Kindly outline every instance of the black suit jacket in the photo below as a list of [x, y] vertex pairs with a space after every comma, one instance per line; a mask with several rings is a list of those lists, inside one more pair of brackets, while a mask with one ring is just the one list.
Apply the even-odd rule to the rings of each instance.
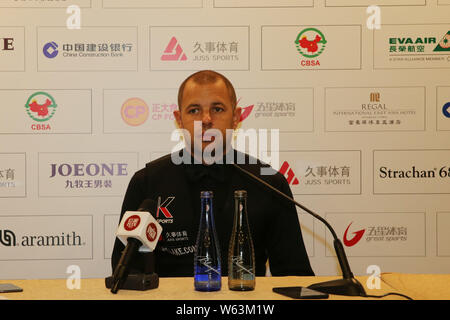
[[[135, 173], [130, 182], [122, 205], [121, 218], [126, 211], [137, 210], [142, 201], [148, 198], [159, 201], [160, 207], [154, 215], [163, 227], [162, 236], [155, 251], [156, 271], [161, 277], [193, 276], [193, 261], [196, 238], [200, 216], [200, 190], [214, 191], [214, 212], [215, 224], [221, 249], [222, 275], [227, 276], [227, 259], [229, 242], [232, 230], [234, 213], [234, 190], [246, 190], [248, 197], [248, 216], [255, 252], [256, 276], [264, 276], [266, 272], [266, 263], [269, 258], [270, 271], [273, 276], [299, 275], [310, 276], [314, 275], [305, 248], [295, 206], [266, 187], [261, 185], [232, 166], [216, 164], [212, 166], [182, 164], [174, 165], [170, 154], [149, 163], [142, 169]], [[265, 166], [259, 161], [255, 164], [251, 164], [249, 155], [245, 155], [245, 164], [238, 165], [258, 176], [279, 190], [292, 197], [291, 191], [285, 178], [279, 173], [272, 175], [260, 175], [261, 168]], [[112, 256], [112, 267], [114, 271], [124, 247], [120, 240], [116, 239]], [[145, 263], [143, 253], [133, 259], [131, 272], [143, 272]], [[206, 167], [217, 169], [214, 174], [200, 174]], [[238, 152], [234, 151], [236, 162]]]

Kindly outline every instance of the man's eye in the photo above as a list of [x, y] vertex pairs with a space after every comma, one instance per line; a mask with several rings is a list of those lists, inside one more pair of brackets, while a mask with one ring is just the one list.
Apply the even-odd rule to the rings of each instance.
[[193, 109], [189, 109], [188, 112], [190, 114], [196, 114], [200, 111], [198, 109], [192, 108]]
[[215, 107], [214, 106], [213, 111], [217, 113], [217, 112], [221, 112], [225, 110], [221, 107]]

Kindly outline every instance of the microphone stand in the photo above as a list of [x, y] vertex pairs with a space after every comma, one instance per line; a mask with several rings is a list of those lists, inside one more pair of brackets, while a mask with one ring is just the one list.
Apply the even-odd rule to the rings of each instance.
[[308, 288], [325, 293], [349, 296], [366, 296], [365, 290], [358, 280], [356, 279], [351, 271], [345, 252], [344, 247], [331, 226], [325, 219], [320, 216], [283, 193], [253, 174], [233, 163], [232, 165], [242, 172], [251, 177], [289, 201], [293, 203], [297, 206], [325, 224], [331, 233], [334, 239], [333, 243], [342, 273], [343, 277], [344, 278], [335, 280], [323, 282], [311, 285]]

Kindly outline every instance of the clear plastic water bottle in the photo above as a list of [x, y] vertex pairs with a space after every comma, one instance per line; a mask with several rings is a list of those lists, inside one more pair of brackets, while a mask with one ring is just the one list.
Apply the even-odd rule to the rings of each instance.
[[221, 289], [221, 272], [220, 249], [214, 223], [213, 206], [213, 191], [202, 191], [200, 195], [201, 199], [201, 213], [199, 229], [196, 243], [194, 259], [194, 282], [195, 290], [202, 291], [217, 291]]
[[228, 256], [228, 285], [230, 290], [247, 291], [255, 289], [255, 264], [254, 249], [248, 221], [247, 208], [247, 192], [243, 190], [239, 190], [234, 192], [235, 202], [235, 209], [233, 229], [230, 241]]

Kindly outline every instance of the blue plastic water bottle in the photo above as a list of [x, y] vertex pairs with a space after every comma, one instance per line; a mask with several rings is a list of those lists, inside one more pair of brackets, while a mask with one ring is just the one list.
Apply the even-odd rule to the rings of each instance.
[[221, 289], [221, 272], [220, 249], [214, 223], [213, 208], [213, 191], [202, 191], [200, 195], [201, 199], [201, 213], [199, 229], [196, 243], [194, 259], [194, 282], [195, 290], [202, 291], [217, 291]]

